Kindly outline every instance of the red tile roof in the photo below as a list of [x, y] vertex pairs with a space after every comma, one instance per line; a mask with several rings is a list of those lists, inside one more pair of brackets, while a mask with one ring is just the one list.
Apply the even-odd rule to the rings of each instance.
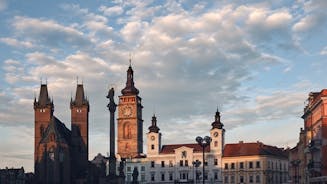
[[[202, 147], [198, 144], [173, 144], [171, 145], [163, 145], [161, 150], [160, 153], [161, 154], [174, 154], [175, 150], [176, 149], [184, 146], [186, 147], [193, 148], [193, 152], [202, 152]], [[205, 148], [205, 152], [210, 152], [210, 145], [209, 145]]]
[[287, 158], [288, 157], [288, 153], [284, 149], [275, 147], [273, 146], [266, 145], [260, 142], [252, 143], [245, 143], [239, 142], [241, 143], [233, 144], [226, 144], [224, 148], [223, 155], [223, 157], [233, 157], [244, 156], [263, 155], [279, 157]]

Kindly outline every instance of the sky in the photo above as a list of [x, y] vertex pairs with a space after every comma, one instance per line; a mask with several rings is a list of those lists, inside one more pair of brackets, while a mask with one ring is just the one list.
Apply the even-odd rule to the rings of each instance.
[[155, 113], [158, 120], [158, 125], [163, 136], [163, 144], [195, 143], [195, 137], [208, 135], [217, 107], [221, 113], [221, 119], [225, 129], [225, 142], [229, 143], [261, 141], [266, 144], [281, 147], [292, 147], [296, 145], [300, 129], [303, 125], [302, 115], [308, 95], [311, 91], [320, 91], [327, 86], [327, 82], [323, 77], [326, 72], [327, 40], [327, 1], [323, 0], [308, 1], [298, 0], [250, 1], [232, 0], [224, 1], [166, 0], [142, 0], [84, 1], [0, 0], [0, 150], [0, 168], [24, 166], [26, 171], [33, 171], [34, 135], [33, 99], [38, 96], [41, 81], [47, 82], [49, 93], [54, 101], [56, 116], [70, 128], [70, 99], [75, 93], [77, 79], [82, 82], [90, 102], [89, 127], [89, 159], [93, 159], [97, 152], [106, 155], [109, 150], [109, 113], [106, 107], [108, 101], [105, 97], [110, 87], [116, 88], [116, 102], [126, 82], [126, 72], [131, 57], [134, 73], [135, 85], [139, 90], [143, 105], [144, 137], [151, 122], [151, 117]]

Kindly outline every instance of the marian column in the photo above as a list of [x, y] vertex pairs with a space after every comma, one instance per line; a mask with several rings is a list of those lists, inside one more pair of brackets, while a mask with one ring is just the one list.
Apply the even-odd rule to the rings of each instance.
[[114, 114], [116, 110], [116, 106], [117, 106], [114, 101], [114, 88], [111, 88], [108, 93], [107, 98], [110, 100], [108, 105], [107, 106], [110, 112], [110, 142], [110, 147], [109, 166], [109, 176], [116, 176], [116, 166], [115, 147], [115, 131], [114, 118]]

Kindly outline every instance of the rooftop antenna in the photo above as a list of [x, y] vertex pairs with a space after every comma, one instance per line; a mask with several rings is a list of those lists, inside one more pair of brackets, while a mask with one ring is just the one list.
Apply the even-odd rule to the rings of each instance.
[[76, 76], [76, 82], [78, 86], [78, 76]]

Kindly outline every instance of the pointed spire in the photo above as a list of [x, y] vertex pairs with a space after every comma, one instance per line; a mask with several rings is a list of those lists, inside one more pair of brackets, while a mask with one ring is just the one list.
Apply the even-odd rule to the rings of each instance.
[[217, 109], [215, 116], [215, 121], [210, 125], [212, 125], [212, 129], [216, 128], [221, 129], [222, 129], [224, 125], [221, 123], [220, 118], [220, 113], [218, 109], [218, 106]]
[[157, 127], [157, 119], [155, 115], [155, 113], [152, 118], [152, 122], [150, 127], [149, 128], [149, 132], [151, 132], [158, 133], [160, 129]]
[[133, 70], [131, 64], [131, 59], [130, 61], [130, 65], [127, 71], [127, 79], [125, 88], [120, 92], [124, 95], [137, 95], [139, 94], [139, 90], [134, 86], [133, 74]]
[[42, 107], [46, 107], [44, 106], [51, 104], [51, 99], [49, 97], [48, 93], [47, 84], [41, 84], [40, 92], [38, 100], [38, 105]]
[[84, 93], [84, 89], [83, 84], [77, 84], [75, 98], [74, 100], [71, 100], [71, 106], [77, 106], [88, 105], [88, 101], [85, 96]]

